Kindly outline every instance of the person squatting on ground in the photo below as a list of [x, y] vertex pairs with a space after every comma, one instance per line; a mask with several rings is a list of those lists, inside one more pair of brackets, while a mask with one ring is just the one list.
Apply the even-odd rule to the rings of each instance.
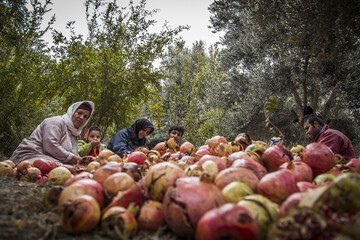
[[149, 120], [145, 119], [139, 119], [129, 128], [120, 130], [111, 138], [110, 142], [107, 147], [110, 150], [121, 157], [123, 157], [125, 153], [128, 154], [132, 152], [139, 147], [147, 147], [147, 141], [146, 137], [154, 131], [154, 126]]
[[339, 131], [330, 128], [329, 125], [325, 124], [320, 117], [313, 114], [305, 115], [302, 120], [301, 123], [305, 131], [307, 136], [315, 142], [322, 143], [326, 145], [336, 154], [340, 154], [346, 159], [356, 158], [354, 149], [350, 141], [344, 134]]
[[32, 163], [37, 159], [41, 158], [46, 160], [57, 161], [67, 164], [76, 164], [81, 158], [78, 154], [78, 140], [77, 138], [80, 134], [83, 128], [88, 122], [94, 111], [94, 103], [90, 101], [81, 101], [73, 104], [68, 108], [67, 113], [61, 116], [56, 116], [47, 118], [34, 130], [30, 136], [22, 140], [22, 141], [13, 153], [10, 158], [16, 165], [22, 161], [27, 160]]

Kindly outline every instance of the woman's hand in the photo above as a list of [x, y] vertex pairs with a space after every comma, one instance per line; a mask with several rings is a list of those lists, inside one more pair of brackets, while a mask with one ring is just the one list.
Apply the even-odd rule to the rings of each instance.
[[72, 159], [71, 158], [69, 162], [67, 163], [72, 164], [73, 164], [73, 165], [78, 163], [78, 160], [79, 162], [82, 158], [79, 156], [75, 155]]

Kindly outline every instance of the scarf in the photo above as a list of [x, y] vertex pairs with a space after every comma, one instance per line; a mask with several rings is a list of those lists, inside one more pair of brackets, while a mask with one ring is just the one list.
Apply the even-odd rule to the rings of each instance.
[[69, 129], [73, 136], [78, 136], [80, 135], [83, 128], [88, 122], [94, 111], [94, 103], [90, 101], [86, 101], [87, 102], [91, 105], [92, 109], [92, 111], [89, 117], [84, 125], [79, 128], [75, 128], [72, 121], [72, 117], [73, 115], [81, 104], [85, 102], [85, 101], [80, 101], [82, 102], [77, 102], [73, 104], [67, 109], [67, 113], [63, 115], [62, 116], [67, 127]]
[[129, 138], [130, 142], [134, 144], [136, 146], [145, 146], [146, 142], [146, 138], [140, 139], [138, 138], [138, 134], [140, 130], [147, 128], [151, 128], [150, 134], [154, 131], [154, 127], [152, 123], [149, 120], [145, 119], [138, 119], [131, 127], [126, 130], [129, 132]]

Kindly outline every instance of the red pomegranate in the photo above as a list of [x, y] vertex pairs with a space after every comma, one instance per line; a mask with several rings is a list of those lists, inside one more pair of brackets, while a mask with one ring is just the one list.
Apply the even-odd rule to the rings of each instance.
[[33, 162], [33, 166], [39, 168], [42, 174], [43, 175], [47, 174], [53, 169], [59, 166], [58, 165], [55, 161], [54, 161], [42, 159], [38, 159]]
[[149, 200], [143, 204], [143, 205], [140, 210], [139, 216], [138, 216], [137, 220], [139, 228], [148, 231], [154, 232], [158, 230], [160, 228], [166, 225], [162, 209], [163, 209], [162, 203], [157, 201]]
[[314, 177], [320, 174], [324, 173], [328, 171], [335, 165], [335, 161], [333, 152], [332, 151], [329, 147], [322, 143], [311, 143], [306, 146], [303, 155], [303, 162], [307, 163], [311, 168], [313, 172], [314, 176]]
[[68, 186], [72, 184], [72, 183], [77, 181], [81, 179], [93, 179], [93, 174], [92, 174], [88, 172], [82, 172], [68, 179], [64, 184], [64, 186]]
[[0, 176], [9, 177], [14, 177], [15, 173], [14, 175], [14, 169], [8, 164], [4, 162], [0, 162]]
[[231, 166], [235, 160], [242, 159], [246, 159], [254, 161], [260, 163], [260, 161], [259, 156], [254, 152], [250, 152], [241, 151], [233, 153], [228, 157], [228, 165]]
[[195, 162], [199, 160], [202, 156], [206, 155], [210, 155], [210, 147], [207, 145], [202, 145], [204, 146], [200, 146], [194, 154], [194, 156]]
[[94, 171], [93, 175], [93, 179], [97, 181], [101, 184], [103, 185], [103, 184], [108, 177], [113, 174], [119, 172], [121, 172], [121, 167], [117, 166], [103, 165], [103, 166]]
[[96, 181], [92, 179], [82, 179], [73, 183], [69, 186], [64, 189], [61, 193], [58, 201], [58, 205], [60, 209], [76, 198], [81, 195], [89, 195], [95, 198], [99, 204], [101, 208], [105, 205], [104, 194], [102, 185]]
[[61, 211], [61, 218], [60, 222], [66, 231], [73, 234], [80, 234], [92, 231], [96, 227], [100, 220], [101, 215], [100, 214], [100, 208], [98, 203], [92, 196], [86, 195], [81, 195], [76, 198], [70, 203], [64, 206], [64, 207]]
[[291, 194], [281, 205], [279, 212], [279, 217], [281, 217], [285, 215], [290, 209], [297, 206], [301, 200], [304, 195], [304, 192], [298, 192]]
[[263, 154], [261, 159], [265, 166], [269, 172], [273, 172], [279, 169], [280, 165], [281, 165], [286, 162], [290, 161], [292, 155], [291, 152], [280, 143], [279, 144], [271, 146], [272, 147], [267, 148]]
[[176, 184], [168, 188], [163, 201], [163, 211], [166, 223], [177, 236], [190, 238], [194, 235], [196, 228], [198, 222], [202, 216], [204, 214], [209, 210], [220, 206], [227, 202], [220, 189], [213, 184], [200, 181], [198, 177], [184, 177], [176, 180]]
[[203, 215], [199, 221], [196, 231], [196, 240], [216, 240], [221, 239], [256, 240], [260, 238], [260, 233], [258, 224], [256, 220], [252, 214], [244, 207], [236, 204], [231, 203], [227, 203], [218, 208], [210, 210]]
[[253, 171], [250, 170], [242, 167], [237, 168], [233, 167], [224, 170], [218, 173], [216, 177], [214, 182], [216, 186], [222, 189], [227, 185], [232, 182], [236, 181], [245, 183], [245, 184], [251, 188], [253, 192], [257, 192], [257, 186], [259, 182], [258, 178]]
[[26, 160], [24, 160], [17, 164], [16, 168], [18, 173], [24, 175], [22, 174], [26, 174], [28, 168], [33, 167], [33, 164], [30, 162]]
[[285, 169], [281, 169], [274, 172], [269, 173], [262, 178], [259, 183], [257, 187], [260, 194], [268, 198], [272, 201], [276, 203], [280, 204], [289, 196], [294, 193], [298, 191], [295, 178], [293, 174], [290, 170]]
[[133, 162], [139, 164], [137, 165], [141, 165], [145, 163], [145, 160], [147, 160], [147, 158], [146, 154], [140, 151], [135, 151], [133, 152], [128, 155], [127, 162]]
[[302, 181], [312, 182], [313, 178], [313, 175], [312, 170], [309, 165], [308, 166], [305, 162], [299, 161], [292, 161], [291, 159], [291, 161], [283, 163], [279, 168], [280, 169], [287, 169], [293, 172], [293, 173], [297, 182]]
[[144, 194], [139, 184], [133, 184], [128, 190], [120, 192], [112, 199], [111, 203], [107, 205], [105, 209], [102, 211], [102, 215], [107, 212], [107, 211], [113, 207], [121, 207], [128, 208], [131, 203], [135, 206], [133, 207], [138, 207], [140, 208], [143, 204], [145, 199]]
[[309, 189], [313, 189], [317, 187], [316, 185], [310, 182], [304, 181], [300, 181], [296, 183], [298, 188], [300, 192], [305, 192], [309, 190]]
[[241, 167], [246, 168], [254, 172], [256, 176], [260, 179], [265, 175], [268, 173], [268, 172], [264, 166], [257, 162], [252, 160], [246, 159], [238, 159], [236, 160], [235, 160], [231, 167]]

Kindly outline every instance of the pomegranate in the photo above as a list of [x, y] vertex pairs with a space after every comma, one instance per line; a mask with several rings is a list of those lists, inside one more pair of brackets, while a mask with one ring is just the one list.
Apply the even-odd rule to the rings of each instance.
[[267, 235], [269, 227], [269, 226], [273, 224], [277, 218], [279, 209], [279, 205], [271, 201], [267, 198], [259, 194], [255, 194], [247, 196], [246, 197], [238, 202], [238, 205], [243, 207], [247, 209], [255, 218], [259, 226], [260, 232], [260, 239], [267, 239]]
[[98, 158], [105, 160], [106, 160], [111, 156], [115, 154], [114, 152], [108, 149], [103, 149], [103, 150], [99, 152]]
[[144, 203], [145, 204], [141, 207], [139, 215], [137, 218], [138, 225], [140, 229], [153, 232], [157, 231], [160, 228], [166, 225], [162, 209], [163, 207], [161, 202], [150, 200], [149, 200]]
[[264, 145], [263, 145], [259, 143], [253, 143], [246, 147], [245, 152], [254, 152], [259, 156], [260, 160], [262, 156], [266, 149], [265, 149]]
[[228, 156], [228, 165], [231, 166], [235, 160], [242, 159], [246, 159], [260, 163], [259, 157], [255, 152], [251, 152], [239, 151], [240, 152], [232, 153], [232, 154]]
[[194, 158], [195, 162], [199, 161], [200, 158], [205, 155], [210, 155], [210, 147], [208, 145], [204, 145], [200, 147], [199, 147], [195, 153], [194, 154]]
[[54, 207], [58, 205], [58, 200], [60, 196], [61, 192], [66, 188], [64, 186], [56, 185], [47, 190], [45, 197], [45, 203], [50, 207]]
[[72, 177], [72, 175], [70, 171], [66, 168], [61, 166], [56, 168], [55, 168], [49, 172], [48, 177], [48, 182], [53, 185], [64, 185], [66, 181]]
[[299, 203], [304, 195], [304, 192], [298, 192], [291, 194], [281, 205], [279, 212], [279, 217], [285, 216], [286, 213], [292, 208], [298, 206]]
[[246, 196], [253, 194], [253, 191], [249, 186], [242, 182], [234, 181], [225, 186], [222, 190], [222, 192], [226, 199], [228, 203], [236, 203], [243, 199]]
[[357, 158], [353, 158], [349, 160], [345, 165], [347, 167], [354, 170], [356, 169], [356, 167], [358, 160]]
[[313, 178], [313, 175], [312, 170], [309, 165], [308, 166], [305, 162], [299, 161], [295, 161], [291, 160], [291, 161], [283, 163], [279, 168], [280, 169], [287, 169], [293, 172], [295, 179], [297, 182], [302, 181], [312, 182]]
[[65, 205], [61, 212], [61, 219], [60, 221], [64, 229], [68, 232], [74, 234], [80, 234], [89, 232], [93, 230], [96, 226], [100, 220], [100, 208], [98, 203], [92, 196], [86, 195], [82, 195], [77, 197], [69, 204]]
[[9, 177], [13, 177], [15, 176], [14, 171], [14, 169], [8, 164], [4, 162], [0, 162], [0, 176]]
[[295, 178], [291, 171], [286, 169], [281, 169], [274, 172], [269, 173], [263, 177], [260, 181], [258, 185], [258, 192], [262, 195], [268, 198], [272, 201], [276, 203], [280, 204], [289, 196], [293, 193], [298, 192], [298, 188], [297, 187]]
[[33, 164], [30, 162], [26, 160], [23, 161], [18, 164], [17, 165], [16, 167], [18, 174], [22, 175], [26, 174], [28, 168], [33, 167]]
[[185, 177], [177, 179], [175, 185], [168, 187], [168, 188], [164, 197], [163, 206], [163, 211], [166, 223], [177, 236], [190, 238], [194, 235], [197, 224], [202, 215], [206, 213], [209, 210], [220, 206], [226, 202], [226, 200], [219, 189], [213, 184], [200, 181], [198, 177]]
[[94, 173], [95, 171], [101, 167], [100, 163], [96, 161], [92, 161], [94, 162], [91, 162], [86, 166], [85, 171], [90, 173]]
[[43, 175], [47, 174], [53, 169], [59, 166], [58, 165], [56, 162], [49, 160], [42, 159], [38, 159], [33, 162], [33, 166], [39, 168], [41, 172]]
[[138, 151], [134, 152], [136, 151], [133, 152], [128, 155], [127, 162], [133, 162], [139, 165], [141, 165], [145, 163], [145, 160], [147, 160], [147, 158], [146, 154], [140, 151]]
[[192, 155], [195, 151], [195, 147], [192, 143], [188, 142], [184, 142], [180, 147], [180, 152], [186, 155]]
[[10, 165], [14, 170], [16, 166], [14, 162], [10, 160], [5, 160], [1, 162], [6, 163], [9, 165]]
[[119, 191], [117, 195], [113, 197], [112, 202], [103, 210], [102, 214], [106, 213], [110, 208], [117, 206], [128, 208], [132, 203], [133, 207], [138, 207], [140, 208], [143, 204], [144, 200], [145, 200], [144, 193], [141, 188], [139, 184], [134, 184], [128, 189], [123, 191]]
[[313, 171], [314, 177], [320, 174], [324, 173], [328, 171], [335, 165], [335, 161], [333, 152], [332, 151], [329, 147], [322, 143], [312, 143], [307, 145], [304, 151], [303, 156], [303, 161], [309, 165]]
[[177, 145], [174, 139], [175, 138], [169, 138], [167, 141], [167, 147], [169, 147], [171, 149], [175, 149]]
[[114, 196], [119, 192], [128, 190], [131, 186], [135, 184], [135, 182], [133, 178], [126, 173], [122, 172], [118, 172], [111, 175], [104, 181], [103, 186], [105, 195], [110, 199]]
[[88, 172], [82, 172], [78, 174], [74, 176], [73, 176], [67, 180], [64, 184], [64, 186], [68, 186], [72, 184], [72, 183], [81, 179], [93, 179], [93, 174], [92, 174]]
[[126, 209], [122, 207], [116, 206], [111, 208], [103, 214], [101, 222], [101, 227], [103, 231], [114, 238], [119, 239], [128, 239], [132, 236], [137, 232], [138, 226], [136, 220], [132, 214]]
[[227, 185], [232, 182], [237, 181], [242, 182], [249, 186], [252, 190], [253, 192], [257, 192], [257, 186], [259, 182], [259, 180], [255, 174], [251, 170], [244, 168], [235, 168], [231, 167], [219, 172], [215, 179], [215, 185], [221, 189], [222, 189]]
[[218, 147], [220, 143], [228, 144], [228, 142], [225, 137], [221, 136], [216, 136], [212, 137], [212, 138], [208, 140], [208, 146], [210, 147], [210, 151], [211, 155], [215, 155], [217, 156], [219, 151]]
[[140, 165], [139, 165], [135, 163], [131, 162], [129, 163], [125, 163], [123, 166], [121, 171], [126, 173], [133, 178], [135, 182], [139, 181], [143, 176], [143, 172]]
[[26, 174], [29, 178], [30, 182], [35, 182], [39, 175], [40, 176], [41, 176], [41, 172], [40, 169], [39, 169], [35, 167], [31, 167], [27, 169], [27, 174]]
[[310, 182], [304, 181], [300, 181], [296, 183], [298, 188], [300, 192], [305, 192], [309, 190], [309, 189], [313, 189], [317, 187], [317, 186]]
[[257, 162], [252, 160], [246, 159], [238, 159], [234, 161], [231, 167], [238, 168], [236, 167], [241, 167], [246, 168], [254, 172], [256, 176], [260, 179], [265, 175], [268, 173], [268, 172], [264, 166]]
[[217, 154], [219, 157], [228, 156], [232, 153], [232, 148], [231, 144], [227, 143], [220, 143], [218, 147], [218, 152]]
[[290, 150], [294, 156], [297, 156], [302, 157], [302, 155], [305, 149], [305, 147], [301, 145], [297, 145], [293, 146]]
[[104, 165], [99, 168], [100, 169], [95, 170], [93, 175], [93, 179], [97, 181], [101, 184], [103, 184], [108, 177], [113, 174], [119, 172], [121, 172], [121, 167], [115, 166]]
[[163, 155], [166, 151], [167, 149], [166, 145], [166, 142], [160, 142], [156, 144], [151, 150], [155, 150], [159, 152], [161, 154], [159, 155]]
[[155, 163], [159, 162], [161, 158], [161, 153], [160, 155], [159, 151], [155, 150], [150, 150], [148, 154], [147, 153], [147, 157], [150, 162], [151, 163]]
[[151, 167], [145, 176], [145, 185], [147, 193], [150, 195], [152, 200], [156, 200], [162, 202], [165, 193], [168, 187], [173, 185], [178, 178], [185, 176], [184, 171], [179, 167], [167, 162], [163, 162], [155, 165]]
[[355, 171], [356, 172], [360, 174], [360, 159], [358, 159], [357, 164]]
[[61, 209], [70, 202], [74, 200], [76, 198], [81, 195], [89, 195], [95, 198], [99, 204], [101, 208], [104, 206], [104, 197], [103, 188], [101, 184], [96, 181], [92, 179], [80, 179], [64, 189], [61, 193], [59, 198], [58, 205], [60, 209]]
[[114, 155], [109, 156], [107, 160], [107, 161], [112, 162], [110, 161], [118, 162], [122, 162], [122, 158], [118, 155], [116, 154], [112, 154]]
[[67, 164], [62, 164], [61, 166], [66, 168], [72, 173], [70, 174], [76, 175], [77, 174], [76, 169], [73, 165]]
[[261, 159], [265, 166], [269, 172], [273, 172], [279, 169], [280, 165], [281, 165], [286, 162], [289, 162], [291, 158], [291, 152], [280, 143], [279, 144], [271, 146], [272, 147], [267, 148], [263, 154]]
[[224, 169], [226, 168], [226, 164], [224, 160], [220, 157], [211, 155], [206, 155], [202, 156], [198, 162], [195, 163], [201, 165], [204, 163], [209, 160], [210, 160], [216, 163], [218, 168], [219, 173], [220, 172]]
[[235, 239], [245, 239], [249, 240], [253, 239], [256, 240], [260, 238], [260, 233], [258, 224], [256, 220], [252, 214], [245, 208], [241, 206], [232, 203], [228, 203], [223, 205], [218, 208], [212, 209], [207, 212], [203, 215], [199, 221], [196, 231], [196, 239], [200, 240]]
[[336, 177], [335, 175], [327, 173], [323, 173], [323, 174], [318, 175], [314, 178], [313, 183], [318, 186], [326, 184], [324, 185], [326, 185], [331, 183]]

